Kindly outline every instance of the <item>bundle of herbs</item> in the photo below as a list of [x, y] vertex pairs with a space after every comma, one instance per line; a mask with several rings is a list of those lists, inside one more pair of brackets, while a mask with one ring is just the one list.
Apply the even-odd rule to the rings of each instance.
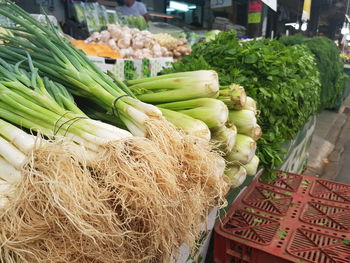
[[337, 109], [340, 105], [343, 97], [346, 84], [347, 76], [344, 72], [344, 64], [341, 59], [339, 49], [335, 43], [332, 40], [325, 37], [317, 37], [309, 38], [299, 35], [295, 35], [291, 36], [286, 36], [279, 39], [280, 42], [289, 46], [302, 44], [308, 47], [314, 55], [320, 75], [320, 79], [322, 87], [320, 98], [321, 96], [320, 110], [325, 109]]

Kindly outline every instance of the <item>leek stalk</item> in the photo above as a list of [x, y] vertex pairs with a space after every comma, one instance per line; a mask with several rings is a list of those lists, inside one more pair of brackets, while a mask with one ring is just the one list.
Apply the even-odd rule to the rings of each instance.
[[230, 110], [232, 109], [239, 110], [243, 108], [246, 103], [247, 97], [244, 88], [237, 84], [232, 84], [228, 86], [220, 86], [219, 96], [218, 99], [224, 102]]
[[243, 166], [246, 169], [248, 177], [249, 176], [255, 176], [255, 175], [257, 172], [260, 160], [259, 159], [257, 156], [254, 156], [250, 162]]
[[256, 101], [250, 97], [247, 97], [246, 102], [242, 109], [254, 111], [253, 112], [256, 114], [257, 114], [257, 108]]
[[251, 138], [248, 136], [240, 134], [237, 134], [236, 141], [236, 143], [231, 152], [225, 157], [228, 162], [232, 162], [234, 163], [236, 162], [242, 165], [248, 164], [252, 159], [255, 155], [257, 145], [255, 141]]
[[229, 116], [228, 118], [230, 123], [234, 124], [237, 127], [238, 133], [246, 135], [251, 137], [255, 140], [257, 140], [261, 137], [262, 133], [260, 126], [257, 124], [257, 120], [253, 111], [247, 110], [230, 110], [229, 112]]
[[214, 98], [218, 95], [219, 87], [218, 75], [215, 71], [207, 70], [203, 70], [199, 71], [187, 72], [170, 74], [137, 80], [131, 80], [127, 82], [130, 90], [135, 94], [137, 98], [144, 102], [155, 104], [170, 102], [187, 100], [199, 98]]
[[212, 131], [212, 140], [219, 150], [226, 154], [232, 151], [233, 148], [236, 142], [237, 130], [235, 126], [228, 127], [224, 126], [222, 126]]
[[164, 117], [178, 128], [183, 131], [187, 134], [198, 137], [204, 139], [208, 141], [210, 140], [211, 134], [209, 129], [207, 125], [202, 121], [193, 118], [189, 116], [182, 113], [170, 110], [160, 108]]
[[210, 129], [219, 127], [224, 126], [228, 118], [228, 110], [225, 104], [218, 100], [210, 98], [199, 98], [201, 99], [196, 99], [184, 101], [174, 102], [163, 104], [159, 104], [158, 107], [171, 110], [180, 112], [189, 116], [196, 119], [203, 121]]
[[243, 166], [233, 165], [231, 165], [226, 169], [225, 174], [229, 179], [230, 185], [235, 188], [238, 187], [243, 184], [246, 178], [247, 174], [247, 172]]

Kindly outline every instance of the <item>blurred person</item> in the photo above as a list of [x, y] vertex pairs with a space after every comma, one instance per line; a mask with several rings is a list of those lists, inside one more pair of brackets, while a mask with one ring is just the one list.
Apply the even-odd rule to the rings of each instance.
[[117, 10], [121, 12], [122, 14], [128, 16], [128, 15], [139, 16], [143, 16], [147, 22], [151, 20], [151, 18], [144, 3], [139, 2], [135, 0], [123, 0], [123, 5], [117, 8]]

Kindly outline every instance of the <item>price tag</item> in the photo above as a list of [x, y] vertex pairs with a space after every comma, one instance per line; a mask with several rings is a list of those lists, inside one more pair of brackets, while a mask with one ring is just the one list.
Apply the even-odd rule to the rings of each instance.
[[218, 8], [232, 6], [232, 0], [211, 0], [211, 6], [212, 10], [214, 8]]
[[249, 2], [248, 12], [260, 12], [262, 10], [262, 6], [263, 6], [261, 1], [252, 1], [254, 2]]
[[261, 21], [261, 12], [256, 12], [252, 13], [249, 13], [248, 16], [248, 24], [253, 24], [262, 22]]

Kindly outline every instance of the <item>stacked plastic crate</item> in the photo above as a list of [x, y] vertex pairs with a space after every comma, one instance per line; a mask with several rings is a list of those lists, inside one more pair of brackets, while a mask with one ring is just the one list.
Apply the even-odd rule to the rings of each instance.
[[258, 176], [250, 185], [235, 201], [226, 215], [215, 225], [215, 245], [214, 258], [216, 263], [283, 263], [292, 262], [333, 263], [350, 263], [350, 186], [317, 178], [278, 171], [278, 178], [273, 184], [263, 183]]

